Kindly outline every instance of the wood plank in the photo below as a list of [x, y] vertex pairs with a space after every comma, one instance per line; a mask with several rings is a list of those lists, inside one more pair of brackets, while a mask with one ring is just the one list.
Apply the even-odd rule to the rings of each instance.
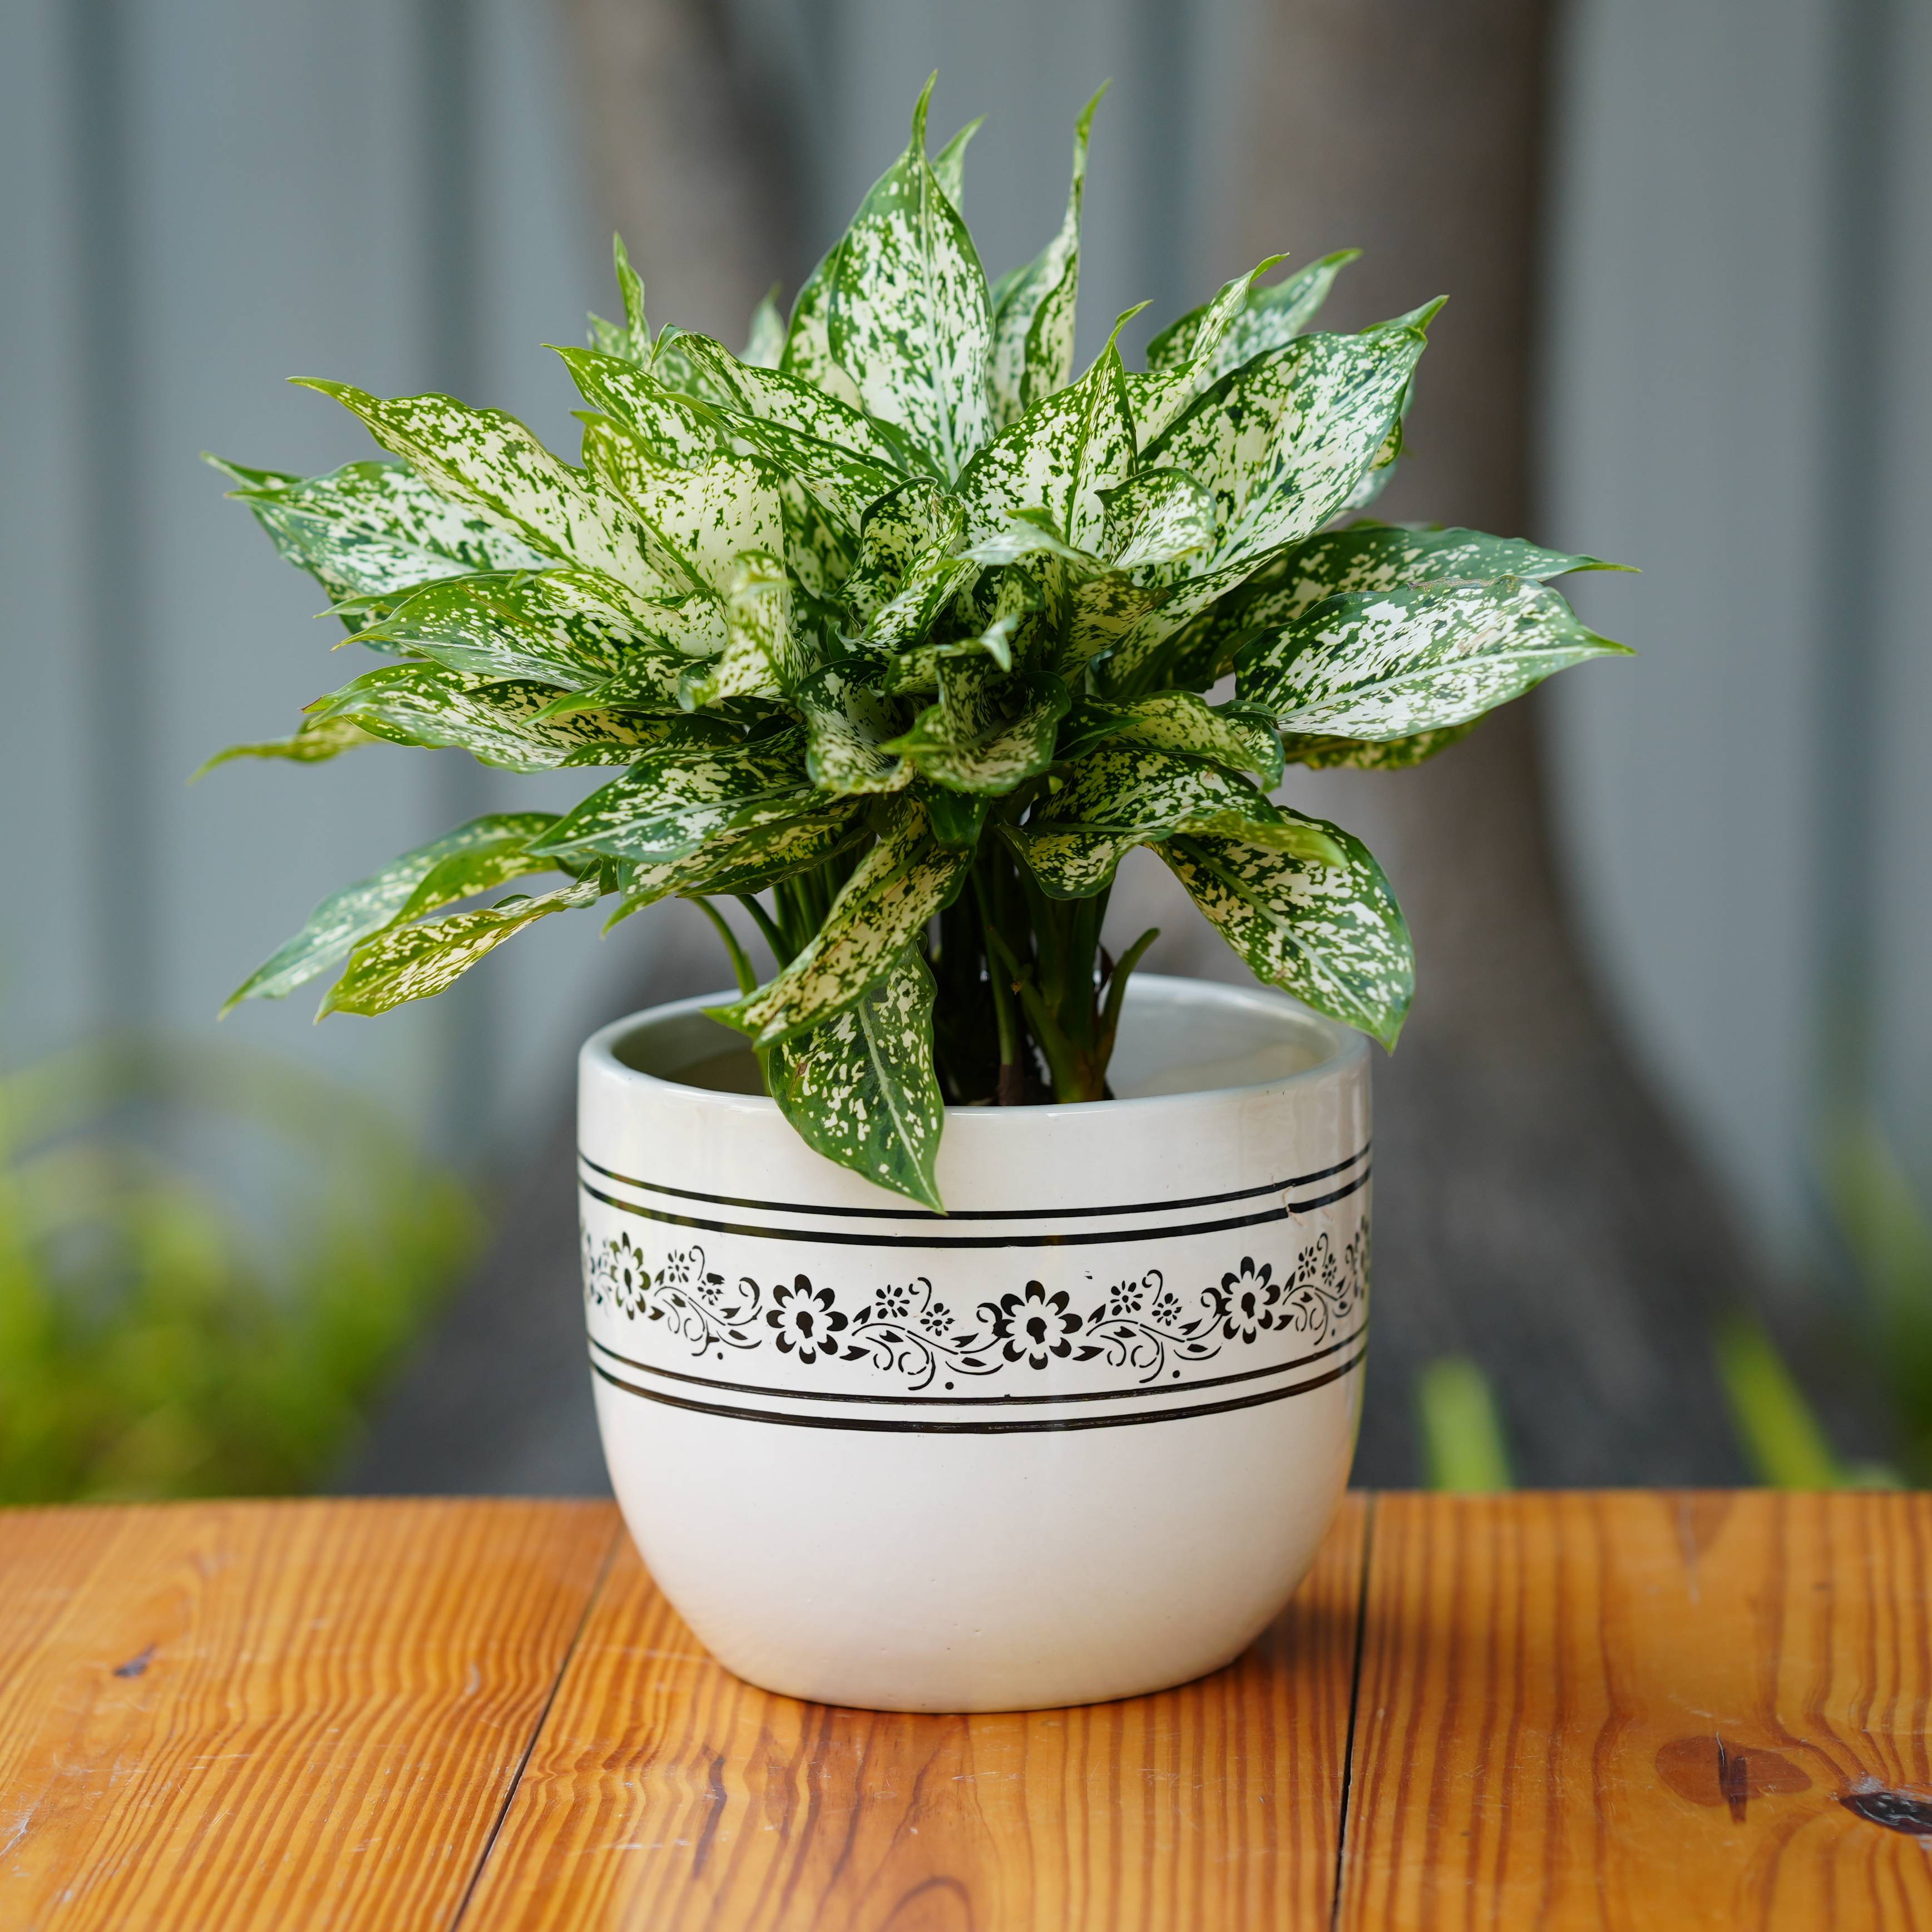
[[[1926, 1723], [1932, 1684], [1932, 1497], [1898, 1495], [1808, 1496], [1762, 1492], [1380, 1498], [1369, 1588], [1340, 1925], [1388, 1932], [1440, 1927], [1882, 1928], [1932, 1926], [1932, 1790]], [[1873, 1822], [1845, 1799], [1903, 1828]]]
[[1328, 1925], [1329, 1921], [1367, 1510], [1352, 1497], [1294, 1603], [1245, 1658], [1224, 1672], [1156, 1696], [1070, 1710], [956, 1718], [896, 1716], [803, 1704], [744, 1685], [704, 1654], [655, 1588], [626, 1540], [580, 1640], [464, 1922], [464, 1932], [584, 1927], [782, 1932], [806, 1927], [901, 1932], [1065, 1932]]
[[220, 1928], [447, 1924], [457, 1911], [550, 1694], [617, 1528], [608, 1504], [368, 1502], [217, 1503], [0, 1515], [0, 1924], [41, 1928]]

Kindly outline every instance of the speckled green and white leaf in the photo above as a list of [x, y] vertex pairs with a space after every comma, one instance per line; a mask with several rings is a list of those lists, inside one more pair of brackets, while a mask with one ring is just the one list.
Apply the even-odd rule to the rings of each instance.
[[309, 720], [288, 737], [231, 745], [208, 758], [191, 776], [191, 782], [232, 760], [243, 758], [279, 760], [303, 764], [322, 761], [376, 740], [347, 719]]
[[332, 396], [362, 419], [380, 444], [404, 459], [438, 490], [481, 511], [530, 544], [568, 562], [599, 571], [647, 596], [679, 591], [652, 560], [650, 534], [627, 504], [598, 482], [560, 461], [514, 419], [499, 411], [472, 409], [444, 396], [429, 395], [382, 400], [345, 384], [310, 381], [304, 385]]
[[631, 264], [621, 236], [613, 236], [614, 267], [626, 320], [623, 326], [613, 324], [592, 314], [589, 319], [589, 340], [598, 351], [642, 364], [649, 362], [652, 352], [650, 332], [646, 314], [644, 283]]
[[831, 355], [828, 326], [832, 290], [841, 244], [835, 246], [819, 263], [799, 291], [788, 324], [785, 346], [779, 367], [809, 382], [827, 394], [854, 406], [862, 406], [859, 386]]
[[1481, 721], [1478, 717], [1459, 724], [1392, 740], [1372, 742], [1331, 736], [1298, 735], [1281, 740], [1285, 760], [1312, 769], [1347, 768], [1373, 770], [1405, 769], [1419, 764], [1466, 737]]
[[1128, 572], [1147, 566], [1168, 563], [1210, 550], [1218, 536], [1214, 498], [1196, 478], [1178, 469], [1145, 469], [1120, 485], [1100, 493], [1104, 512], [1100, 552], [1116, 570]]
[[587, 572], [560, 569], [546, 572], [480, 573], [443, 580], [414, 592], [351, 640], [402, 645], [452, 670], [487, 676], [532, 677], [578, 691], [610, 677], [638, 651], [665, 646], [629, 615], [634, 605], [611, 580]]
[[[693, 662], [688, 656], [668, 647], [647, 645], [633, 648], [611, 676], [574, 692], [566, 692], [550, 700], [536, 716], [538, 719], [566, 717], [576, 712], [607, 710], [640, 711], [666, 716], [684, 715], [687, 681], [693, 674]], [[686, 724], [716, 724], [721, 741], [732, 733], [722, 721], [686, 717]]]
[[1214, 367], [1220, 345], [1246, 308], [1255, 280], [1283, 258], [1270, 256], [1252, 270], [1226, 283], [1212, 300], [1156, 336], [1149, 346], [1149, 373], [1129, 375], [1127, 384], [1131, 410], [1142, 447], [1150, 446], [1223, 370]]
[[[867, 467], [854, 473], [869, 479], [883, 475], [886, 480], [874, 496], [894, 486], [903, 474], [909, 454], [905, 442], [886, 425], [875, 422], [861, 409], [824, 391], [801, 376], [779, 369], [760, 369], [740, 362], [710, 338], [690, 334], [681, 339], [692, 361], [704, 369], [732, 410], [850, 457], [862, 459]], [[772, 447], [770, 454], [793, 462], [794, 443], [789, 439]], [[814, 452], [811, 460], [822, 466], [836, 458]]]
[[842, 590], [861, 626], [869, 623], [880, 608], [899, 592], [910, 571], [922, 556], [950, 554], [957, 548], [964, 529], [964, 506], [930, 479], [914, 477], [872, 503], [863, 513], [857, 560]]
[[563, 856], [596, 852], [648, 862], [680, 859], [720, 833], [792, 818], [823, 807], [824, 799], [812, 790], [804, 764], [802, 734], [795, 729], [764, 738], [729, 746], [686, 743], [644, 754], [625, 776], [588, 796], [552, 827], [538, 850]]
[[1210, 349], [1197, 332], [1207, 309], [1196, 310], [1157, 336], [1148, 346], [1150, 369], [1170, 368], [1185, 361], [1203, 364], [1203, 386], [1256, 357], [1283, 345], [1303, 333], [1323, 305], [1340, 270], [1359, 256], [1360, 251], [1348, 248], [1324, 256], [1267, 288], [1250, 288], [1240, 308]]
[[932, 1030], [935, 988], [930, 970], [916, 948], [911, 948], [853, 1004], [833, 1018], [772, 1050], [767, 1060], [767, 1084], [780, 1110], [806, 1143], [826, 1157], [873, 1182], [934, 1209], [943, 1208], [933, 1175], [944, 1122], [944, 1106], [932, 1063]]
[[317, 1017], [339, 1011], [370, 1016], [443, 990], [503, 941], [552, 913], [592, 906], [601, 896], [601, 886], [594, 878], [534, 897], [518, 896], [492, 908], [458, 914], [440, 920], [387, 928], [356, 947], [343, 975], [323, 1000]]
[[1069, 770], [1066, 786], [1019, 828], [1000, 828], [1048, 896], [1064, 898], [1088, 897], [1108, 886], [1121, 857], [1132, 847], [1189, 832], [1213, 832], [1292, 851], [1311, 862], [1340, 862], [1340, 854], [1310, 822], [1274, 806], [1253, 784], [1211, 763], [1168, 752], [1106, 745], [1076, 761]]
[[[1239, 589], [1256, 567], [1256, 561], [1244, 558], [1181, 580], [1164, 590], [1152, 607], [1135, 616], [1110, 639], [1101, 638], [1094, 662], [1094, 676], [1102, 692], [1117, 698], [1143, 692], [1170, 681], [1166, 672], [1184, 632], [1220, 601]], [[1088, 613], [1084, 620], [1090, 632], [1100, 629], [1096, 614]]]
[[1236, 704], [1214, 707], [1194, 692], [1170, 690], [1120, 704], [1091, 698], [1081, 700], [1061, 731], [1059, 749], [1062, 759], [1073, 760], [1102, 743], [1173, 752], [1257, 775], [1264, 789], [1271, 789], [1281, 781], [1285, 763], [1278, 736], [1269, 715]]
[[1360, 842], [1334, 826], [1311, 820], [1346, 856], [1342, 865], [1312, 865], [1286, 852], [1213, 836], [1180, 837], [1158, 848], [1201, 910], [1261, 980], [1288, 992], [1320, 1012], [1364, 1030], [1393, 1048], [1414, 994], [1414, 960], [1407, 926], [1379, 866]]
[[893, 745], [928, 781], [952, 790], [989, 796], [1003, 795], [1046, 770], [1054, 761], [1057, 729], [1072, 702], [1066, 686], [1059, 677], [1042, 674], [1026, 674], [989, 683], [986, 692], [998, 705], [988, 717], [977, 704], [963, 704], [955, 699], [950, 664], [941, 664], [939, 698]]
[[775, 1046], [825, 1020], [856, 1001], [922, 934], [929, 920], [953, 897], [963, 882], [969, 855], [941, 848], [933, 838], [924, 810], [902, 796], [891, 802], [884, 832], [841, 890], [819, 932], [800, 953], [766, 985], [731, 1006], [712, 1010], [715, 1017], [751, 1035], [760, 1047]]
[[396, 859], [373, 874], [329, 896], [316, 906], [304, 926], [237, 988], [222, 1009], [224, 1013], [246, 998], [280, 998], [338, 964], [360, 940], [390, 923], [407, 905], [418, 886], [443, 862], [459, 854], [510, 848], [520, 854], [554, 821], [549, 813], [517, 813], [482, 817]]
[[778, 369], [782, 358], [786, 339], [786, 323], [777, 306], [778, 286], [776, 284], [754, 310], [747, 330], [746, 347], [742, 359], [747, 365], [767, 369]]
[[1148, 451], [1148, 463], [1186, 469], [1214, 491], [1222, 537], [1215, 562], [1258, 561], [1270, 549], [1310, 536], [1340, 508], [1385, 440], [1426, 338], [1420, 324], [1402, 320], [1355, 335], [1303, 336], [1219, 379]]
[[1583, 627], [1558, 594], [1542, 586], [1505, 578], [1490, 583], [1347, 594], [1318, 604], [1301, 623], [1244, 647], [1238, 660], [1238, 690], [1243, 699], [1273, 712], [1284, 733], [1378, 740], [1398, 739], [1462, 723], [1519, 695], [1556, 672], [1595, 656], [1628, 652]]
[[997, 619], [979, 634], [940, 644], [926, 640], [887, 658], [877, 679], [880, 690], [890, 695], [937, 692], [942, 667], [953, 662], [983, 658], [1003, 671], [1011, 670], [1014, 661], [1012, 638], [1024, 620], [1022, 615], [1012, 613]]
[[1043, 516], [1052, 530], [1076, 550], [1091, 552], [1102, 540], [1106, 510], [1101, 493], [1126, 481], [1136, 467], [1136, 442], [1126, 401], [1125, 371], [1112, 338], [1101, 355], [1078, 382], [1048, 397], [982, 449], [960, 479], [957, 492], [967, 505], [969, 531], [976, 542], [1006, 532], [1015, 518], [1033, 512]]
[[979, 117], [964, 125], [932, 160], [934, 176], [956, 212], [963, 214], [963, 190], [964, 157], [971, 140], [984, 124], [985, 116]]
[[1070, 382], [1073, 362], [1082, 212], [1091, 122], [1105, 87], [1086, 104], [1076, 122], [1070, 192], [1061, 227], [1034, 260], [1001, 278], [995, 292], [988, 374], [994, 427], [1002, 429], [1018, 420], [1030, 407]]
[[831, 356], [854, 379], [867, 414], [902, 428], [941, 482], [956, 477], [991, 430], [986, 371], [992, 318], [986, 279], [970, 236], [925, 158], [925, 128], [931, 81], [916, 106], [907, 150], [872, 189], [838, 248], [832, 272], [827, 341]]
[[530, 837], [538, 836], [550, 821], [548, 814], [531, 814], [544, 822], [522, 838], [483, 843], [446, 856], [431, 868], [392, 921], [392, 925], [406, 925], [442, 908], [536, 873], [566, 871], [574, 879], [580, 868], [565, 868], [554, 858], [532, 856], [528, 849]]
[[1105, 571], [1104, 560], [1096, 554], [1071, 546], [1054, 526], [1050, 515], [1043, 510], [1022, 511], [1004, 526], [980, 537], [961, 553], [976, 562], [993, 568], [1040, 556], [1057, 560], [1071, 567], [1068, 574], [1077, 582]]
[[879, 652], [896, 651], [926, 636], [956, 597], [969, 589], [980, 572], [980, 563], [968, 557], [950, 556], [936, 548], [914, 561], [899, 591], [877, 610], [866, 629], [862, 641], [870, 649]]
[[584, 398], [596, 410], [634, 430], [653, 459], [674, 467], [700, 467], [734, 456], [734, 436], [724, 416], [716, 405], [672, 391], [650, 368], [592, 350], [561, 348], [557, 351]]
[[855, 805], [832, 800], [796, 817], [716, 835], [695, 850], [673, 860], [639, 862], [629, 868], [622, 884], [620, 904], [609, 925], [667, 897], [754, 892], [814, 868], [852, 844], [862, 831]]
[[1489, 580], [1505, 576], [1540, 582], [1574, 572], [1616, 568], [1597, 558], [1551, 550], [1520, 538], [1501, 538], [1462, 528], [1430, 529], [1363, 521], [1312, 538], [1286, 560], [1277, 582], [1252, 596], [1240, 616], [1250, 629], [1295, 623], [1324, 598], [1342, 593], [1380, 591], [1432, 583]]
[[783, 698], [796, 688], [809, 668], [808, 643], [793, 628], [790, 582], [782, 560], [768, 550], [754, 550], [736, 560], [725, 601], [728, 638], [723, 652], [704, 676], [693, 680], [688, 689], [693, 704], [702, 709], [736, 697]]
[[355, 462], [328, 475], [307, 479], [247, 470], [212, 457], [207, 460], [239, 484], [232, 496], [248, 506], [281, 556], [316, 578], [331, 601], [401, 592], [432, 580], [475, 571], [540, 568], [550, 560], [544, 554], [441, 495], [398, 464], [369, 460]]
[[639, 748], [663, 734], [663, 725], [637, 714], [599, 711], [557, 718], [538, 716], [557, 694], [554, 686], [532, 681], [474, 676], [429, 662], [381, 666], [308, 707], [312, 718], [350, 721], [374, 736], [402, 745], [465, 749], [484, 764], [524, 772], [586, 765], [628, 764]]
[[896, 753], [881, 748], [900, 728], [900, 714], [888, 701], [850, 675], [848, 666], [835, 663], [807, 679], [800, 687], [794, 700], [806, 722], [807, 767], [813, 782], [821, 791], [842, 796], [880, 794], [902, 789], [914, 778], [914, 770]]

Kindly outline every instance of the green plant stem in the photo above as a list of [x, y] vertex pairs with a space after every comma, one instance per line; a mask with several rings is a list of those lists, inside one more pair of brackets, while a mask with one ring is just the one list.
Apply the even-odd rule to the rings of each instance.
[[773, 954], [777, 966], [782, 969], [789, 963], [798, 949], [791, 945], [784, 934], [754, 896], [748, 893], [735, 896], [753, 917]]
[[1016, 1105], [1024, 1100], [1024, 1081], [1018, 1030], [1013, 1010], [1012, 981], [1009, 977], [1012, 958], [999, 934], [980, 867], [976, 865], [970, 874], [973, 892], [979, 909], [999, 1046], [1000, 1064], [995, 1093], [996, 1104]]
[[692, 902], [698, 905], [713, 925], [726, 949], [740, 994], [747, 995], [756, 989], [758, 983], [757, 976], [741, 944], [724, 918], [706, 897], [694, 896]]

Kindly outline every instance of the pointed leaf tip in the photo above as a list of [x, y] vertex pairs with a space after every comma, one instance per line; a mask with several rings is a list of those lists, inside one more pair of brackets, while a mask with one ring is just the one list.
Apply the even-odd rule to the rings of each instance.
[[912, 118], [911, 135], [908, 152], [923, 158], [926, 153], [926, 128], [930, 101], [936, 86], [938, 70], [934, 70], [928, 76], [916, 100]]

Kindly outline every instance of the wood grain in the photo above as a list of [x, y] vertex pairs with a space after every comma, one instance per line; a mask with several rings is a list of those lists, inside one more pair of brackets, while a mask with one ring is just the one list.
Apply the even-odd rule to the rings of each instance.
[[1351, 1498], [1295, 1603], [1256, 1646], [1229, 1670], [1160, 1696], [1072, 1710], [958, 1718], [890, 1716], [801, 1703], [752, 1689], [724, 1673], [688, 1635], [626, 1544], [577, 1647], [464, 1924], [464, 1932], [590, 1927], [781, 1932], [814, 1927], [854, 1932], [1127, 1932], [1127, 1929], [1327, 1927], [1332, 1887], [1367, 1511]]
[[1440, 1927], [1882, 1928], [1932, 1926], [1932, 1856], [1916, 1834], [1932, 1829], [1926, 1714], [1932, 1689], [1932, 1498], [1920, 1496], [1624, 1493], [1379, 1498], [1367, 1603], [1340, 1925], [1387, 1932]]
[[615, 1511], [604, 1504], [363, 1502], [186, 1504], [156, 1508], [0, 1512], [0, 1924], [11, 1928], [212, 1928], [446, 1925], [460, 1907], [616, 1534]]

